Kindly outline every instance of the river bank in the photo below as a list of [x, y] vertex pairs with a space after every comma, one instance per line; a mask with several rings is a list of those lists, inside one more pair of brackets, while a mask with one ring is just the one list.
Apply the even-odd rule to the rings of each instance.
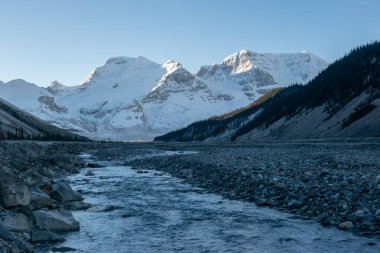
[[[377, 141], [347, 142], [320, 141], [316, 142], [275, 142], [271, 143], [218, 145], [210, 144], [164, 144], [158, 143], [154, 145], [122, 145], [100, 150], [93, 154], [101, 159], [112, 160], [121, 159], [123, 164], [140, 170], [149, 169], [159, 170], [182, 179], [195, 186], [207, 189], [213, 193], [219, 194], [229, 199], [235, 199], [255, 202], [258, 206], [268, 206], [297, 215], [301, 218], [316, 220], [325, 226], [333, 226], [365, 236], [380, 236], [380, 146]], [[141, 153], [148, 153], [158, 149], [164, 152], [168, 150], [184, 151], [186, 150], [197, 151], [196, 154], [186, 156], [178, 155], [145, 157], [141, 160]]]
[[35, 245], [56, 243], [65, 240], [61, 233], [79, 230], [80, 224], [74, 219], [70, 210], [88, 208], [80, 194], [72, 189], [66, 181], [66, 176], [77, 173], [88, 164], [78, 155], [83, 151], [96, 145], [92, 143], [71, 143], [33, 142], [22, 141], [18, 142], [0, 142], [0, 249], [0, 253], [32, 252]]
[[[73, 215], [81, 223], [81, 230], [67, 234], [66, 241], [54, 247], [73, 249], [80, 253], [91, 253], [95, 250], [99, 253], [117, 252], [122, 253], [132, 252], [137, 253], [153, 252], [157, 253], [180, 252], [188, 253], [213, 252], [239, 253], [244, 252], [260, 252], [275, 253], [279, 252], [298, 253], [306, 252], [311, 253], [334, 252], [339, 253], [380, 252], [380, 240], [356, 236], [351, 233], [324, 227], [311, 220], [306, 221], [268, 207], [258, 207], [252, 202], [226, 199], [219, 195], [209, 193], [208, 190], [192, 186], [183, 180], [155, 170], [137, 170], [127, 166], [114, 165], [110, 162], [105, 163], [98, 161], [106, 167], [85, 169], [80, 173], [67, 178], [74, 189], [81, 192], [86, 201], [94, 206], [102, 208], [74, 211]], [[149, 156], [168, 156], [173, 155], [192, 156], [190, 152], [159, 152], [145, 154]], [[40, 248], [35, 253], [48, 253], [50, 248]]]

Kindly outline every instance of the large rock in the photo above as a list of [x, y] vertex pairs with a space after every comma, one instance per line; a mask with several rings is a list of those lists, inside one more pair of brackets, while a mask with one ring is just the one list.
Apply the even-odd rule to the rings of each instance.
[[79, 230], [79, 223], [74, 218], [71, 212], [62, 210], [61, 212], [56, 210], [52, 211], [43, 210], [33, 211], [33, 215], [36, 227], [40, 229], [55, 232], [60, 232], [75, 231]]
[[31, 172], [27, 179], [30, 185], [33, 185], [41, 189], [46, 192], [51, 192], [52, 186], [52, 181], [50, 178], [43, 175], [37, 172], [33, 172], [32, 174]]
[[65, 168], [71, 164], [71, 160], [72, 156], [68, 155], [69, 154], [56, 153], [50, 156], [50, 162], [55, 165], [57, 165], [62, 168]]
[[97, 206], [94, 206], [88, 209], [88, 211], [93, 212], [108, 212], [112, 211], [116, 209], [116, 207], [112, 205], [101, 205]]
[[49, 195], [48, 195], [43, 191], [38, 188], [34, 187], [30, 187], [32, 188], [29, 188], [31, 195], [31, 201], [30, 205], [32, 209], [40, 209], [42, 208], [51, 206], [51, 205], [53, 201], [50, 197]]
[[4, 228], [10, 231], [19, 232], [31, 233], [32, 229], [32, 225], [29, 219], [24, 214], [18, 213], [14, 213], [16, 214], [12, 214], [2, 217], [1, 219], [1, 223]]
[[352, 229], [354, 226], [352, 222], [350, 221], [346, 221], [341, 223], [338, 225], [338, 227], [339, 229], [346, 230]]
[[31, 200], [31, 196], [29, 191], [26, 185], [19, 181], [18, 179], [12, 172], [9, 168], [5, 167], [0, 167], [0, 203], [6, 208], [17, 206], [24, 206], [29, 204]]
[[33, 229], [32, 231], [31, 242], [34, 243], [52, 243], [61, 242], [65, 241], [65, 238], [53, 232], [46, 231], [37, 229]]
[[66, 202], [80, 201], [84, 199], [83, 198], [78, 192], [73, 190], [69, 185], [63, 182], [60, 182], [53, 184], [52, 189], [53, 189], [52, 193], [52, 197], [57, 200], [59, 201]]
[[74, 211], [79, 210], [85, 210], [90, 208], [91, 206], [91, 204], [86, 203], [82, 201], [73, 201], [75, 202], [70, 202], [64, 205], [64, 207], [65, 209]]

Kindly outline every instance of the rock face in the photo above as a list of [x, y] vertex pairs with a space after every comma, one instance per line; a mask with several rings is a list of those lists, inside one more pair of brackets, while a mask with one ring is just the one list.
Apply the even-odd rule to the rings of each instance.
[[295, 83], [305, 83], [326, 67], [327, 63], [315, 55], [308, 53], [280, 54], [262, 54], [243, 50], [225, 58], [220, 64], [202, 66], [197, 73], [191, 73], [178, 62], [170, 60], [161, 65], [144, 58], [117, 57], [109, 59], [103, 66], [97, 68], [84, 80], [82, 84], [74, 87], [66, 87], [56, 82], [47, 88], [39, 87], [21, 80], [15, 80], [0, 86], [0, 97], [41, 118], [63, 128], [74, 130], [92, 138], [101, 139], [124, 140], [151, 140], [155, 136], [183, 127], [192, 122], [218, 115], [245, 106], [269, 90], [278, 87], [283, 87]]
[[33, 216], [35, 221], [35, 226], [42, 230], [46, 230], [52, 232], [62, 232], [75, 231], [79, 230], [79, 223], [75, 220], [70, 212], [62, 210], [63, 211], [58, 211], [54, 210], [54, 211], [39, 210], [33, 212]]

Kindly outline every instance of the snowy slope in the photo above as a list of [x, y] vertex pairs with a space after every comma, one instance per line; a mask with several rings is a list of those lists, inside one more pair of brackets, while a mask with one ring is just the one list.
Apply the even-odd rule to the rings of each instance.
[[224, 59], [221, 63], [202, 67], [196, 74], [192, 74], [179, 63], [171, 60], [161, 65], [144, 58], [118, 57], [110, 58], [105, 65], [95, 69], [79, 86], [65, 86], [56, 81], [47, 88], [42, 88], [22, 80], [16, 80], [0, 85], [0, 97], [41, 118], [63, 128], [79, 132], [89, 137], [97, 139], [128, 140], [150, 140], [155, 136], [184, 126], [192, 122], [244, 106], [261, 95], [269, 89], [280, 86], [286, 86], [292, 83], [305, 83], [328, 65], [325, 61], [309, 53], [291, 54], [260, 54], [243, 50]]

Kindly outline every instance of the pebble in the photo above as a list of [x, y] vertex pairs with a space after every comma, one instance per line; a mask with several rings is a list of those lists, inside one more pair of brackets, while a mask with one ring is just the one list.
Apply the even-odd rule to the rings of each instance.
[[353, 228], [354, 226], [352, 222], [350, 221], [345, 221], [347, 222], [343, 222], [338, 225], [338, 228], [344, 230], [348, 230]]

